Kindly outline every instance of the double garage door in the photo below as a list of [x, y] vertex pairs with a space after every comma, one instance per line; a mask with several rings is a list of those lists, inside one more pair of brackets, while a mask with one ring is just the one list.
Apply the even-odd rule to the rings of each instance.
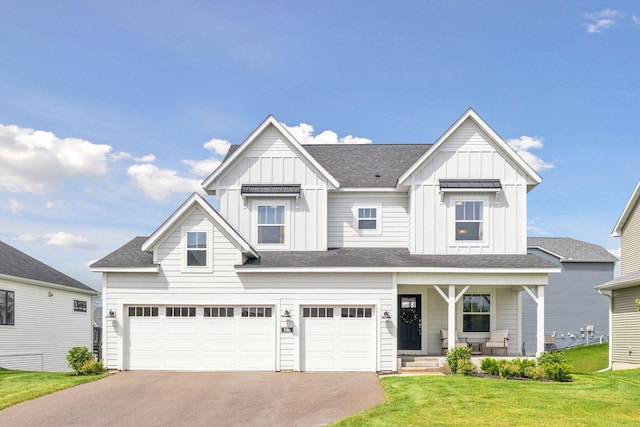
[[[275, 314], [273, 306], [131, 306], [127, 308], [125, 367], [132, 370], [259, 370], [272, 371], [276, 369], [276, 331], [280, 326], [281, 319]], [[300, 315], [293, 318], [299, 322], [300, 369], [307, 371], [376, 371], [376, 327], [373, 307], [309, 306], [300, 308]], [[283, 331], [281, 340], [286, 341], [288, 334]]]
[[125, 362], [127, 369], [159, 370], [262, 370], [273, 371], [275, 367], [275, 319], [272, 307], [257, 306], [218, 306], [214, 307], [188, 306], [131, 306], [127, 308], [128, 320], [127, 355], [129, 360]]

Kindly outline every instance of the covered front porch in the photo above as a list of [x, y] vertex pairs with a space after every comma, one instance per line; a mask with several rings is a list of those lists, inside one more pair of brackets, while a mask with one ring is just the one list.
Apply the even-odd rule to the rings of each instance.
[[[444, 357], [446, 350], [463, 345], [469, 346], [473, 357], [509, 357], [522, 356], [522, 319], [521, 304], [522, 298], [532, 298], [537, 304], [537, 325], [536, 357], [544, 351], [544, 289], [547, 284], [547, 274], [533, 273], [451, 273], [435, 274], [398, 274], [397, 288], [397, 356], [419, 356]], [[503, 336], [507, 339], [499, 344], [487, 345], [487, 339]]]

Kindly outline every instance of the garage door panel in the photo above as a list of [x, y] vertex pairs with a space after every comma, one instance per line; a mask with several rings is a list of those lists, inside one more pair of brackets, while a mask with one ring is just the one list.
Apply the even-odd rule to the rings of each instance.
[[217, 354], [227, 352], [231, 352], [235, 351], [236, 347], [236, 340], [234, 336], [226, 338], [222, 338], [224, 337], [205, 339], [201, 340], [201, 348], [204, 352], [209, 353], [209, 352]]
[[188, 334], [195, 335], [197, 332], [197, 325], [195, 321], [185, 321], [181, 319], [166, 319], [164, 324], [165, 328], [165, 334], [178, 334], [176, 335]]
[[[364, 315], [366, 309], [371, 317], [342, 317], [342, 307], [332, 307], [334, 317], [304, 317], [305, 313], [320, 316], [321, 309], [303, 308], [301, 340], [301, 369], [311, 371], [375, 371], [376, 365], [376, 325], [373, 315], [373, 307], [359, 307], [355, 312]], [[324, 311], [329, 313], [329, 307]]]
[[235, 335], [235, 319], [217, 319], [213, 320], [209, 319], [204, 319], [201, 326], [201, 333], [205, 335]]

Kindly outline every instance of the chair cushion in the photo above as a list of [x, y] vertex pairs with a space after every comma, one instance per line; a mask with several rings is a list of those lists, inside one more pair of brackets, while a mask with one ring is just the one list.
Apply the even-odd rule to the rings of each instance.
[[506, 338], [508, 338], [508, 330], [493, 330], [495, 331], [491, 331], [490, 336], [488, 341], [491, 342], [497, 342], [502, 341]]

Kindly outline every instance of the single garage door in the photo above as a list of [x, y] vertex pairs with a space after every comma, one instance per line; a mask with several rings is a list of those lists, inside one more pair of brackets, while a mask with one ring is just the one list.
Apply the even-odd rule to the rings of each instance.
[[376, 326], [373, 307], [337, 306], [333, 307], [302, 307], [301, 351], [301, 369], [307, 371], [376, 371]]
[[275, 370], [275, 322], [272, 306], [129, 306], [126, 311], [128, 316], [125, 362], [126, 369], [137, 370], [264, 370], [271, 371]]

